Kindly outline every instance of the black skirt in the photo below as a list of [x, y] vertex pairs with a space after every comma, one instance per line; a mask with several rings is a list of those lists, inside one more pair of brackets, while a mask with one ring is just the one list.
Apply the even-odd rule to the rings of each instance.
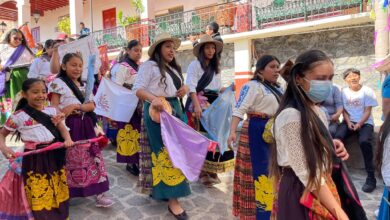
[[[22, 168], [22, 174], [25, 187], [26, 195], [28, 201], [34, 217], [37, 220], [45, 219], [50, 220], [64, 220], [69, 218], [69, 191], [66, 179], [65, 164], [65, 148], [60, 149], [58, 149], [37, 154], [30, 155], [23, 157]], [[40, 146], [38, 148], [47, 147], [45, 146]]]

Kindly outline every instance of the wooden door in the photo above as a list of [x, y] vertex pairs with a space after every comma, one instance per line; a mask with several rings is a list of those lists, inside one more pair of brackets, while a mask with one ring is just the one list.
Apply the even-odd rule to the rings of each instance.
[[103, 16], [103, 29], [107, 29], [116, 27], [116, 8], [113, 8], [105, 10], [102, 12]]

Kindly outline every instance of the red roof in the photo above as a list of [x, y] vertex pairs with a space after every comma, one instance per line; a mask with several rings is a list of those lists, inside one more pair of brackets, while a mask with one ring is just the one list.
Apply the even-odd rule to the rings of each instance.
[[[44, 12], [47, 11], [53, 10], [59, 8], [69, 5], [69, 0], [54, 0], [56, 1], [50, 0], [30, 0], [31, 12], [31, 14], [38, 12], [41, 16], [44, 16]], [[8, 1], [0, 0], [0, 19], [3, 20], [7, 20], [16, 21], [18, 15], [17, 11], [16, 0], [10, 0]]]

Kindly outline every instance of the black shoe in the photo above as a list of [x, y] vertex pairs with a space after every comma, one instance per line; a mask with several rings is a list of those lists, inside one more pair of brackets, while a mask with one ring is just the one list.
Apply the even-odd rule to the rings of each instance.
[[182, 213], [175, 215], [171, 209], [170, 208], [168, 204], [168, 209], [171, 214], [178, 220], [185, 220], [189, 219], [189, 218], [185, 211], [182, 212]]
[[126, 170], [135, 176], [139, 176], [140, 172], [138, 166], [135, 164], [127, 164], [126, 169]]
[[363, 191], [367, 193], [371, 193], [370, 192], [374, 191], [374, 190], [376, 187], [376, 179], [371, 177], [367, 177], [366, 181], [362, 188], [362, 192]]

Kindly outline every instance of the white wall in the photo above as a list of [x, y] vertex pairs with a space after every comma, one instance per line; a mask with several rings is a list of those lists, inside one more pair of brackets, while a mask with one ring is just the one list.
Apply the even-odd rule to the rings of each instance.
[[[103, 24], [102, 11], [113, 8], [116, 8], [116, 14], [122, 9], [124, 16], [132, 16], [136, 14], [135, 10], [130, 4], [130, 0], [93, 0], [93, 28], [91, 27], [90, 4], [91, 0], [86, 0], [84, 4], [83, 11], [83, 21], [87, 27], [95, 31], [103, 29]], [[40, 26], [40, 36], [41, 42], [51, 38], [55, 38], [59, 33], [54, 31], [57, 26], [58, 18], [65, 15], [69, 14], [69, 5], [55, 10], [49, 11], [45, 11], [45, 14], [39, 20], [37, 25], [31, 16], [31, 28]], [[184, 11], [192, 10], [198, 7], [206, 6], [212, 4], [220, 2], [217, 0], [185, 0], [187, 1], [179, 0], [154, 0], [154, 9], [156, 14], [166, 13], [168, 9], [180, 6], [183, 6]], [[119, 23], [117, 20], [117, 26]]]
[[186, 1], [180, 0], [154, 0], [156, 4], [154, 5], [155, 13], [156, 15], [168, 13], [168, 9], [176, 7], [183, 6], [184, 11], [187, 11], [192, 10], [199, 7], [206, 6], [213, 4], [219, 3], [221, 1], [215, 0], [184, 0]]
[[[118, 16], [118, 12], [122, 10], [124, 16], [134, 16], [136, 13], [134, 9], [130, 4], [130, 0], [93, 0], [93, 31], [102, 30], [103, 28], [103, 20], [102, 11], [113, 8], [116, 8], [116, 13]], [[90, 4], [91, 0], [87, 0], [84, 5], [84, 22], [86, 26], [86, 27], [91, 28]], [[119, 25], [118, 18], [117, 19], [117, 26]]]
[[[103, 22], [102, 11], [113, 8], [116, 8], [116, 14], [122, 9], [124, 16], [128, 16], [135, 15], [135, 11], [130, 4], [130, 0], [93, 0], [93, 29], [94, 31], [103, 29]], [[62, 16], [70, 14], [68, 6], [54, 10], [50, 11], [45, 11], [44, 15], [39, 20], [37, 25], [31, 16], [31, 28], [40, 26], [40, 38], [43, 42], [48, 39], [54, 38], [60, 33], [55, 31], [55, 27], [57, 26], [58, 18]], [[91, 29], [90, 3], [90, 0], [88, 0], [84, 3], [83, 14], [83, 21], [87, 27]], [[116, 25], [119, 25], [118, 21]]]
[[41, 16], [37, 24], [35, 21], [33, 17], [31, 17], [31, 28], [40, 26], [40, 40], [43, 42], [48, 39], [51, 39], [56, 38], [59, 33], [60, 32], [55, 32], [55, 28], [57, 27], [58, 19], [59, 17], [70, 14], [69, 13], [69, 8], [67, 5], [66, 7], [62, 7], [55, 10], [49, 11], [45, 11], [44, 16]]

